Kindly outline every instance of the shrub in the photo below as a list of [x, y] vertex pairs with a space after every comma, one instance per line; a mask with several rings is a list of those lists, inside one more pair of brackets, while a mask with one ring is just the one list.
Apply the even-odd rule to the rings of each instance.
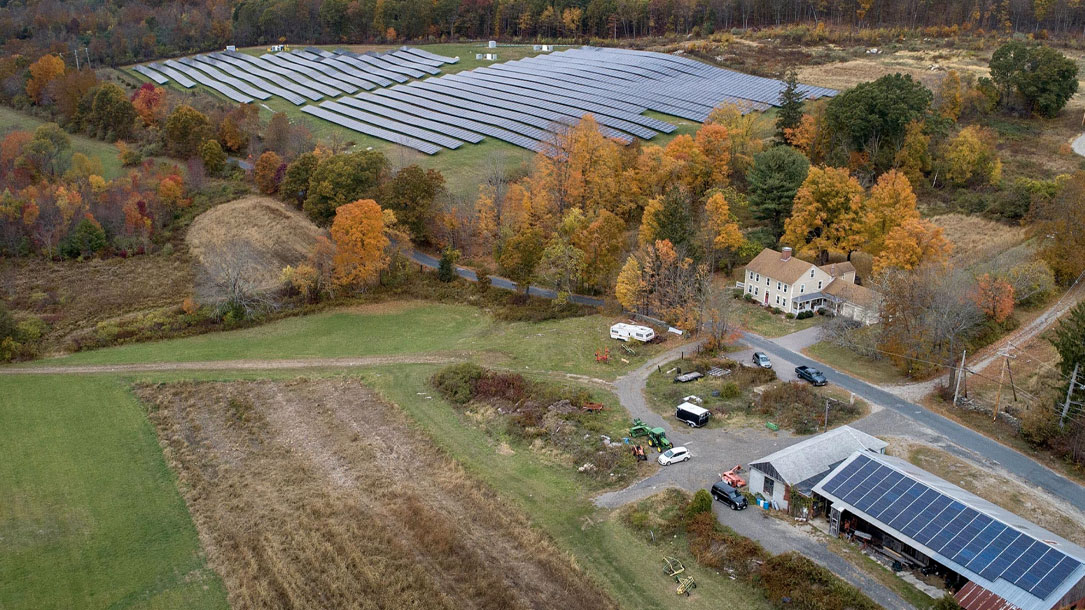
[[783, 313], [783, 310], [777, 307], [772, 307], [771, 310], [772, 313], [777, 315]]
[[748, 293], [743, 294], [743, 299], [748, 302], [753, 302], [754, 300], [753, 296]]
[[463, 405], [469, 402], [474, 398], [476, 391], [476, 384], [486, 371], [481, 367], [472, 363], [461, 363], [444, 368], [433, 376], [430, 381], [432, 386], [446, 399], [455, 404]]
[[789, 312], [785, 314], [785, 317], [788, 319], [795, 319], [795, 314], [791, 312]]
[[796, 318], [800, 320], [808, 319], [814, 316], [814, 312], [810, 310], [805, 310], [807, 311], [802, 311], [797, 314]]
[[702, 513], [711, 513], [712, 509], [712, 498], [707, 490], [701, 489], [695, 493], [686, 507], [686, 511], [687, 517], [692, 518]]
[[731, 399], [736, 398], [741, 395], [741, 390], [736, 382], [730, 381], [723, 384], [720, 388], [719, 393], [721, 398], [726, 399]]
[[778, 602], [786, 597], [790, 598], [790, 607], [802, 609], [845, 608], [852, 610], [873, 610], [880, 607], [858, 589], [836, 577], [832, 572], [794, 551], [774, 556], [765, 561], [761, 569], [761, 582], [769, 599]]

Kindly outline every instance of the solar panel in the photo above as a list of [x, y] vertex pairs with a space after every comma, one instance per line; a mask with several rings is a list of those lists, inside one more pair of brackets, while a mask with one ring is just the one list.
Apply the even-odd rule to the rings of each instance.
[[484, 139], [481, 135], [453, 125], [449, 125], [386, 107], [382, 105], [355, 98], [345, 97], [337, 101], [343, 104], [364, 110], [373, 114], [380, 115], [406, 124], [431, 130], [444, 135], [474, 143], [478, 143]]
[[397, 50], [380, 55], [380, 58], [388, 62], [404, 67], [427, 73], [431, 75], [435, 75], [440, 73], [439, 69], [434, 67], [418, 63], [414, 61], [409, 57], [403, 57]]
[[402, 83], [410, 80], [407, 76], [381, 68], [374, 64], [366, 62], [358, 56], [340, 51], [338, 51], [333, 54], [342, 61], [350, 63], [363, 71], [381, 76], [391, 81]]
[[329, 87], [333, 88], [336, 92], [330, 95], [339, 95], [343, 93], [353, 94], [358, 91], [358, 87], [352, 84], [331, 76], [326, 73], [306, 67], [285, 59], [285, 54], [265, 54], [259, 58], [285, 69], [304, 76]]
[[332, 66], [321, 62], [316, 62], [305, 58], [299, 54], [292, 52], [284, 52], [274, 56], [303, 68], [307, 68], [311, 71], [316, 71], [317, 74], [322, 74], [324, 78], [331, 78], [344, 83], [348, 83], [362, 89], [369, 90], [376, 88], [376, 85], [367, 80], [343, 73]]
[[232, 61], [237, 65], [245, 65], [246, 69], [253, 68], [278, 75], [288, 80], [279, 82], [284, 86], [293, 87], [295, 83], [326, 96], [336, 96], [341, 95], [342, 91], [331, 86], [314, 81], [294, 70], [264, 58], [259, 58], [236, 52], [224, 52], [218, 54], [228, 61]]
[[247, 83], [229, 76], [215, 68], [204, 63], [199, 62], [191, 58], [179, 58], [179, 62], [193, 69], [198, 70], [212, 79], [221, 83], [224, 83], [246, 95], [256, 99], [265, 100], [270, 98], [271, 94], [251, 86]]
[[897, 531], [920, 546], [920, 552], [939, 555], [991, 581], [1003, 580], [1042, 599], [1047, 598], [1082, 564], [1061, 550], [1009, 526], [953, 497], [868, 456], [860, 454], [819, 486], [823, 492], [846, 503]]
[[133, 66], [133, 70], [147, 77], [157, 84], [161, 85], [168, 83], [168, 78], [156, 71], [146, 66], [141, 65]]
[[209, 77], [197, 70], [191, 67], [174, 60], [166, 60], [164, 64], [177, 72], [182, 73], [193, 80], [218, 92], [230, 99], [239, 103], [251, 103], [254, 98], [239, 92], [226, 84]]
[[305, 104], [305, 98], [291, 91], [284, 89], [265, 80], [247, 73], [228, 63], [207, 56], [201, 55], [194, 58], [197, 62], [202, 62], [219, 69], [227, 75], [239, 81], [244, 81], [261, 90], [283, 98], [297, 105]]
[[456, 63], [459, 61], [459, 57], [449, 57], [433, 53], [419, 48], [411, 47], [403, 47], [402, 50], [422, 57], [431, 59], [440, 62], [441, 64]]
[[342, 73], [372, 84], [379, 86], [387, 86], [392, 84], [392, 81], [383, 77], [361, 70], [351, 63], [339, 60], [336, 56], [332, 55], [329, 56], [321, 55], [317, 49], [317, 53], [305, 52], [294, 52], [297, 56], [329, 66]]
[[389, 71], [403, 74], [412, 78], [423, 78], [428, 73], [412, 68], [403, 66], [397, 63], [386, 60], [383, 56], [372, 52], [368, 52], [363, 54], [352, 54], [360, 60], [377, 66]]
[[277, 87], [303, 96], [314, 102], [324, 97], [321, 93], [292, 81], [277, 73], [263, 69], [254, 64], [239, 60], [223, 53], [210, 53], [208, 57], [222, 64], [227, 64], [233, 68], [237, 77], [242, 78], [241, 73], [249, 74], [261, 78]]
[[425, 130], [380, 115], [368, 113], [356, 108], [333, 101], [327, 101], [320, 104], [322, 108], [333, 111], [353, 119], [359, 120], [372, 125], [395, 132], [400, 133], [450, 149], [455, 149], [461, 146], [462, 142], [454, 138]]
[[188, 78], [183, 74], [167, 66], [156, 64], [149, 64], [149, 67], [160, 72], [171, 79], [177, 84], [188, 89], [194, 87], [196, 83]]
[[397, 134], [391, 131], [372, 126], [356, 120], [348, 118], [312, 105], [303, 106], [301, 111], [321, 118], [358, 132], [406, 146], [427, 154], [436, 154], [441, 149], [436, 145], [401, 134]]

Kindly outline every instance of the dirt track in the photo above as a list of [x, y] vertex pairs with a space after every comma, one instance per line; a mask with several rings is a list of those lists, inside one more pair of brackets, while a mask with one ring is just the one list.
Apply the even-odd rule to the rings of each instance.
[[386, 356], [347, 358], [275, 359], [256, 359], [209, 361], [141, 363], [137, 364], [52, 366], [46, 365], [35, 365], [24, 367], [0, 367], [0, 375], [77, 374], [186, 371], [223, 370], [269, 370], [323, 368], [346, 368], [376, 366], [391, 364], [443, 364], [461, 361], [466, 357], [462, 354], [450, 353], [449, 354]]

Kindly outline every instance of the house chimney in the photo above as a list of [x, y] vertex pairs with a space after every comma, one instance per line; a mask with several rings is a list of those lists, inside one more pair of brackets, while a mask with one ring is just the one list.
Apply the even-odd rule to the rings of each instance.
[[782, 247], [782, 252], [781, 261], [787, 261], [791, 259], [792, 253], [792, 247]]

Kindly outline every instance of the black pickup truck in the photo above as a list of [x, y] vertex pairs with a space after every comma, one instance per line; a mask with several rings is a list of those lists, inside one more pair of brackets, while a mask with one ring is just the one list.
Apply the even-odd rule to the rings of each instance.
[[827, 384], [827, 380], [821, 371], [807, 366], [800, 366], [795, 368], [795, 372], [798, 377], [807, 381], [816, 386], [823, 386]]

